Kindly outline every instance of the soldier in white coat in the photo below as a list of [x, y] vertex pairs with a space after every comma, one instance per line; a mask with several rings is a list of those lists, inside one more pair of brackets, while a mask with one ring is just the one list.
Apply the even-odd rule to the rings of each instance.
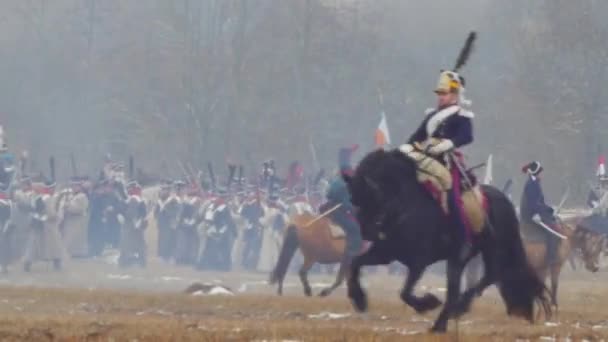
[[62, 202], [61, 207], [63, 211], [63, 220], [61, 226], [61, 230], [63, 234], [64, 241], [68, 254], [74, 258], [83, 258], [88, 256], [88, 217], [89, 201], [83, 187], [83, 180], [75, 178], [71, 180], [70, 186], [67, 190]]
[[268, 199], [267, 204], [264, 210], [265, 214], [260, 221], [263, 227], [262, 244], [260, 256], [258, 263], [257, 270], [264, 272], [270, 272], [274, 267], [278, 259], [280, 249], [280, 245], [282, 242], [282, 232], [284, 228], [284, 224], [287, 220], [286, 215], [287, 206], [282, 202], [276, 194], [271, 194]]
[[15, 229], [13, 233], [13, 237], [11, 249], [11, 260], [16, 261], [20, 261], [24, 255], [25, 249], [29, 235], [30, 225], [30, 221], [31, 205], [34, 194], [32, 186], [32, 180], [28, 177], [23, 177], [18, 188], [14, 191], [13, 196], [14, 209], [12, 212], [12, 220], [15, 225]]
[[50, 182], [35, 188], [36, 193], [31, 198], [30, 228], [27, 241], [24, 259], [24, 271], [29, 272], [33, 263], [39, 261], [45, 261], [52, 262], [55, 270], [60, 270], [64, 261], [66, 254], [59, 231], [58, 226], [62, 219], [63, 214], [59, 207], [59, 202], [62, 196], [61, 194], [55, 194], [55, 182]]

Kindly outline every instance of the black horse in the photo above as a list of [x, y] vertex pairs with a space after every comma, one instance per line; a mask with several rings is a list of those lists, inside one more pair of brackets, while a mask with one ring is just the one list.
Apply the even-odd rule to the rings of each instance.
[[[417, 165], [398, 150], [391, 151], [377, 150], [367, 155], [359, 164], [353, 176], [343, 176], [349, 187], [353, 203], [358, 209], [357, 214], [364, 238], [373, 242], [373, 246], [364, 254], [353, 260], [348, 281], [348, 295], [358, 311], [367, 311], [367, 299], [359, 280], [361, 267], [365, 265], [386, 265], [393, 261], [399, 261], [410, 269], [400, 296], [403, 301], [420, 313], [435, 309], [441, 305], [441, 301], [429, 292], [420, 298], [413, 294], [414, 287], [429, 265], [442, 260], [447, 260], [447, 290], [446, 303], [431, 329], [436, 332], [446, 332], [449, 318], [458, 317], [469, 310], [472, 300], [492, 284], [496, 284], [507, 308], [507, 313], [525, 318], [532, 322], [534, 318], [534, 303], [538, 301], [548, 316], [550, 312], [545, 286], [528, 264], [518, 228], [518, 221], [514, 207], [507, 197], [497, 189], [487, 186], [482, 187], [489, 205], [488, 218], [489, 222], [481, 233], [475, 237], [473, 248], [465, 248], [463, 235], [449, 220], [432, 197], [416, 179]], [[461, 296], [460, 282], [463, 269], [467, 262], [481, 251], [485, 267], [482, 279]]]

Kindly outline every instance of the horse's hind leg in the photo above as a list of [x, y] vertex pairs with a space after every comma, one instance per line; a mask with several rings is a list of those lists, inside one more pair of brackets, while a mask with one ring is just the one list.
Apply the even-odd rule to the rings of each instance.
[[448, 259], [447, 266], [447, 291], [446, 302], [439, 316], [431, 329], [434, 332], [445, 332], [447, 329], [447, 324], [455, 305], [458, 301], [460, 296], [460, 289], [462, 273], [464, 266], [462, 263], [456, 260], [452, 260]]
[[551, 294], [551, 303], [556, 309], [558, 306], [557, 300], [557, 296], [559, 281], [559, 276], [561, 272], [561, 262], [560, 264], [556, 264], [552, 265], [549, 271], [550, 271]]
[[312, 267], [314, 265], [314, 261], [311, 260], [307, 257], [305, 257], [304, 262], [300, 269], [298, 273], [304, 289], [304, 292], [306, 296], [310, 296], [312, 295], [312, 291], [310, 286], [308, 280], [307, 276], [309, 271]]
[[337, 288], [342, 284], [348, 272], [348, 269], [350, 264], [350, 260], [347, 258], [343, 258], [343, 260], [341, 261], [338, 273], [334, 282], [331, 286], [324, 288], [319, 294], [319, 296], [324, 297], [328, 296], [329, 295]]
[[404, 287], [400, 294], [401, 299], [419, 313], [423, 313], [434, 309], [440, 306], [441, 302], [435, 295], [428, 293], [421, 298], [414, 295], [413, 292], [415, 286], [423, 274], [425, 268], [418, 266], [413, 267], [409, 267]]
[[[482, 257], [484, 270], [482, 277], [477, 284], [473, 285], [469, 284], [469, 288], [464, 292], [455, 306], [452, 315], [455, 317], [459, 317], [470, 310], [470, 307], [474, 298], [481, 295], [485, 289], [496, 282], [496, 273], [495, 260], [492, 255], [486, 253], [482, 253]], [[475, 267], [481, 267], [481, 262], [479, 262]]]

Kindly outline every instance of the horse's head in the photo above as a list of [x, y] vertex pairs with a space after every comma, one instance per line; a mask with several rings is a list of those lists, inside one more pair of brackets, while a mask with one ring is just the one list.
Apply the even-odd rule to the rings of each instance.
[[605, 253], [608, 248], [608, 239], [602, 234], [590, 231], [582, 227], [578, 227], [571, 238], [573, 243], [573, 247], [581, 251], [581, 255], [586, 268], [592, 272], [597, 272], [599, 269], [600, 259], [603, 253]]
[[351, 200], [358, 210], [357, 215], [363, 230], [378, 228], [385, 225], [384, 221], [389, 214], [391, 209], [395, 209], [395, 205], [398, 201], [400, 210], [405, 210], [417, 200], [422, 188], [416, 180], [416, 166], [414, 162], [397, 150], [389, 151], [377, 150], [370, 153], [360, 162], [352, 176], [344, 174], [343, 178], [347, 185], [351, 196]]

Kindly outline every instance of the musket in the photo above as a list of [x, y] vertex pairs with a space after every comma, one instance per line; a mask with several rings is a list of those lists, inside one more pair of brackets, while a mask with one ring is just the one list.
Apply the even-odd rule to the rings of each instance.
[[243, 179], [244, 169], [243, 165], [239, 165], [238, 170], [238, 185], [240, 189], [243, 185]]
[[73, 153], [70, 153], [70, 160], [72, 171], [72, 176], [74, 177], [78, 176], [77, 168], [75, 160], [75, 157]]
[[132, 155], [130, 155], [129, 158], [129, 170], [128, 168], [129, 176], [129, 180], [133, 180], [134, 172], [134, 159]]
[[207, 166], [208, 170], [210, 179], [211, 181], [211, 187], [212, 189], [216, 189], [216, 180], [212, 165], [212, 163], [208, 161]]
[[49, 162], [51, 182], [56, 182], [55, 162], [55, 159], [52, 155], [49, 160]]
[[230, 187], [233, 181], [236, 169], [236, 165], [232, 164], [230, 164], [228, 165], [229, 173], [227, 183], [227, 190], [230, 190]]

